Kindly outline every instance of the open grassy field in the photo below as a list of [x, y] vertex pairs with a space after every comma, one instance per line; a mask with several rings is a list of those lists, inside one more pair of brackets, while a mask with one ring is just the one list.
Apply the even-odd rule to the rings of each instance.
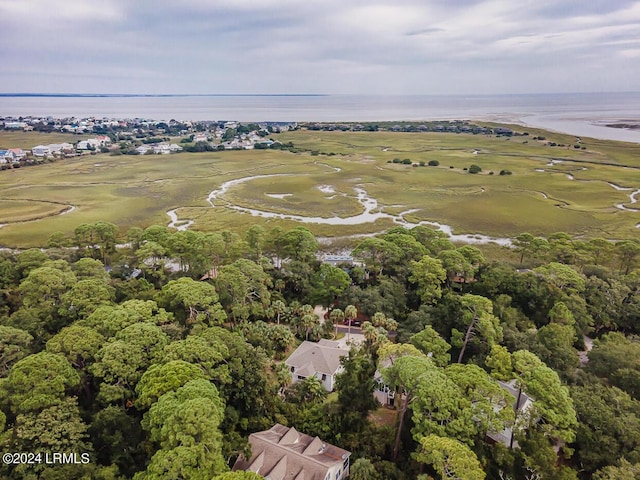
[[[393, 217], [403, 212], [404, 221], [431, 221], [452, 226], [456, 233], [474, 233], [507, 238], [526, 231], [543, 236], [559, 230], [586, 237], [629, 238], [639, 235], [640, 203], [634, 203], [631, 194], [640, 188], [640, 145], [585, 139], [575, 149], [576, 137], [528, 129], [529, 136], [500, 137], [468, 134], [426, 133], [293, 131], [277, 137], [307, 151], [300, 153], [264, 150], [190, 153], [162, 156], [111, 156], [105, 154], [61, 160], [54, 163], [0, 172], [0, 230], [0, 246], [43, 246], [51, 233], [58, 231], [69, 233], [80, 224], [104, 220], [118, 224], [124, 232], [128, 227], [170, 223], [166, 212], [174, 208], [180, 220], [194, 220], [193, 229], [205, 230], [228, 229], [240, 231], [254, 223], [289, 228], [301, 223], [285, 216], [320, 217], [320, 222], [303, 224], [319, 236], [340, 237], [381, 231], [396, 224]], [[29, 146], [63, 140], [42, 139], [41, 134], [12, 132], [12, 146]], [[330, 224], [329, 218], [349, 219], [365, 211], [358, 191], [377, 204], [371, 219], [345, 220], [342, 225]], [[396, 158], [409, 159], [414, 163], [438, 160], [439, 167], [415, 167], [391, 162]], [[207, 196], [230, 180], [261, 176], [229, 186], [208, 204]], [[483, 172], [473, 175], [464, 170], [474, 163], [480, 166]], [[565, 147], [548, 147], [548, 141], [563, 143]], [[535, 135], [545, 135], [546, 141], [532, 140]], [[512, 171], [512, 175], [498, 175], [502, 169]], [[239, 209], [254, 209], [253, 216]]]
[[29, 149], [40, 144], [65, 143], [74, 143], [92, 137], [87, 134], [80, 135], [56, 132], [54, 133], [11, 131], [0, 131], [0, 149], [16, 148]]

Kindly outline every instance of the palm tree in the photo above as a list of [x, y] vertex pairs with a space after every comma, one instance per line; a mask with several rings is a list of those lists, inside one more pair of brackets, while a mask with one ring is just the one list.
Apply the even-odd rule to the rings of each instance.
[[337, 308], [332, 310], [329, 316], [329, 318], [332, 323], [335, 327], [335, 333], [334, 338], [337, 338], [337, 324], [344, 322], [345, 314], [341, 309]]
[[348, 333], [347, 340], [350, 340], [351, 325], [353, 321], [357, 316], [357, 311], [356, 307], [352, 305], [348, 305], [345, 309], [344, 314], [348, 324]]

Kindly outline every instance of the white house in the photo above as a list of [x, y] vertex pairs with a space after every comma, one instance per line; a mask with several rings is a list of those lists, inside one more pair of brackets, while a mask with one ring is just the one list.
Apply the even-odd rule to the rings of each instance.
[[256, 473], [269, 480], [340, 480], [349, 476], [350, 458], [350, 452], [322, 441], [318, 436], [314, 437], [299, 432], [294, 428], [277, 424], [268, 430], [254, 433], [249, 436], [249, 442], [251, 446], [251, 457], [248, 459], [241, 455], [236, 461], [232, 469], [234, 471], [248, 471]]
[[49, 147], [50, 146], [39, 145], [32, 148], [32, 152], [35, 157], [47, 157], [51, 155], [52, 153]]
[[3, 126], [7, 129], [23, 129], [28, 126], [26, 122], [17, 122], [13, 121], [15, 122], [5, 122]]
[[0, 150], [0, 164], [11, 164], [15, 161], [15, 157], [12, 151], [8, 150]]
[[326, 391], [331, 392], [334, 388], [336, 375], [342, 371], [341, 358], [349, 354], [349, 349], [343, 346], [338, 342], [322, 339], [318, 343], [305, 341], [297, 348], [285, 362], [292, 376], [292, 383], [304, 380], [310, 377], [315, 376], [322, 384]]
[[76, 146], [76, 149], [81, 150], [93, 150], [97, 149], [100, 145], [100, 143], [97, 139], [93, 138], [94, 139], [90, 139], [79, 141]]
[[68, 143], [62, 143], [60, 144], [50, 144], [47, 146], [51, 155], [61, 154], [74, 152], [74, 148], [72, 144]]
[[159, 154], [170, 154], [171, 152], [170, 147], [168, 144], [162, 143], [160, 144], [154, 145], [153, 148], [154, 153]]
[[26, 153], [23, 149], [19, 148], [13, 148], [8, 150], [13, 153], [14, 157], [14, 161], [18, 161], [25, 157], [26, 157]]

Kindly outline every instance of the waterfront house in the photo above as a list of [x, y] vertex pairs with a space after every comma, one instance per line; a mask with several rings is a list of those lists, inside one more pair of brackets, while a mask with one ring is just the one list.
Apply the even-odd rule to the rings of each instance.
[[49, 147], [50, 146], [39, 145], [32, 148], [32, 152], [33, 156], [38, 157], [47, 157], [51, 155], [52, 153]]

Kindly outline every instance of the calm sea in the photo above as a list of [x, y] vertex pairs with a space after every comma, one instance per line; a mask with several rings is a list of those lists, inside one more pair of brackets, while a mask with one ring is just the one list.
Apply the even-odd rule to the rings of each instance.
[[640, 130], [629, 130], [606, 127], [606, 123], [621, 121], [640, 122], [640, 92], [628, 93], [496, 95], [416, 96], [376, 96], [354, 95], [290, 96], [285, 95], [233, 96], [216, 95], [206, 96], [18, 96], [0, 95], [0, 116], [26, 116], [136, 118], [160, 120], [227, 120], [250, 121], [322, 121], [326, 122], [355, 121], [360, 122], [375, 121], [477, 119], [519, 123], [584, 136], [628, 141], [640, 143]]

